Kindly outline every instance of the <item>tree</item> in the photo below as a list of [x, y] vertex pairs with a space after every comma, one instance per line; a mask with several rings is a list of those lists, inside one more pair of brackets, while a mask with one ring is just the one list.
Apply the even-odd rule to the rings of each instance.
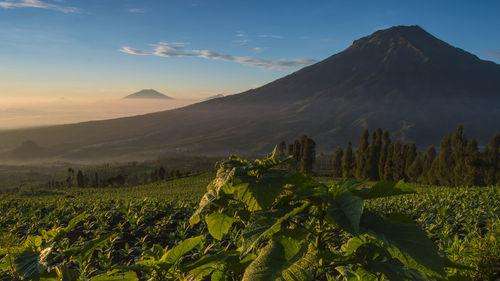
[[475, 186], [484, 185], [484, 181], [481, 172], [481, 158], [478, 146], [477, 140], [473, 137], [467, 145], [465, 152], [465, 160], [464, 164], [465, 168], [465, 173], [463, 177], [463, 184], [467, 186]]
[[281, 141], [278, 145], [278, 149], [279, 157], [281, 158], [285, 156], [285, 151], [287, 147], [285, 141]]
[[383, 143], [381, 148], [380, 155], [378, 163], [378, 171], [380, 179], [385, 179], [385, 165], [388, 158], [388, 155], [391, 142], [388, 131], [384, 131], [383, 134], [382, 139]]
[[440, 146], [440, 152], [438, 158], [438, 165], [437, 178], [440, 184], [446, 186], [452, 186], [452, 177], [453, 161], [452, 157], [453, 157], [452, 153], [451, 138], [449, 134], [446, 134], [441, 141]]
[[355, 167], [356, 161], [352, 148], [352, 143], [348, 142], [346, 146], [346, 149], [343, 157], [342, 164], [342, 177], [345, 178], [353, 178], [355, 175]]
[[408, 179], [413, 182], [419, 182], [419, 179], [422, 173], [422, 156], [420, 152], [419, 151], [413, 161], [413, 163], [409, 166], [407, 171]]
[[422, 178], [421, 176], [422, 182], [423, 182], [427, 184], [431, 184], [435, 183], [433, 178], [434, 174], [432, 170], [431, 169], [434, 161], [436, 157], [436, 151], [434, 145], [430, 145], [427, 149], [423, 157], [422, 162]]
[[372, 180], [379, 180], [379, 173], [378, 164], [380, 157], [381, 150], [382, 144], [382, 129], [378, 128], [372, 135], [371, 143], [368, 150], [368, 157], [366, 163], [365, 172], [366, 176]]
[[387, 156], [384, 165], [384, 170], [383, 174], [382, 179], [388, 181], [392, 181], [394, 177], [393, 174], [394, 167], [393, 166], [393, 156], [395, 144], [390, 144], [387, 151]]
[[337, 146], [333, 154], [333, 174], [334, 178], [341, 178], [343, 175], [342, 163], [343, 151], [341, 147], [339, 146]]
[[293, 146], [292, 153], [293, 157], [298, 161], [296, 162], [300, 162], [301, 156], [301, 145], [299, 141], [297, 140], [295, 140]]
[[300, 159], [300, 171], [306, 174], [311, 174], [312, 172], [313, 166], [316, 159], [316, 152], [315, 147], [316, 145], [314, 141], [310, 138], [304, 135], [301, 139], [301, 151], [302, 151]]
[[401, 155], [399, 159], [400, 163], [398, 164], [398, 168], [400, 169], [399, 173], [401, 176], [401, 178], [399, 179], [407, 180], [406, 167], [406, 162], [408, 162], [407, 158], [408, 156], [409, 147], [408, 144], [403, 144], [401, 150]]
[[404, 178], [404, 176], [402, 173], [404, 170], [402, 166], [403, 161], [402, 158], [403, 157], [402, 150], [402, 145], [400, 141], [396, 141], [392, 153], [392, 176], [393, 180], [398, 181]]
[[165, 180], [166, 178], [166, 171], [163, 166], [160, 166], [159, 170], [158, 171], [158, 176], [159, 180]]
[[463, 184], [464, 180], [464, 177], [467, 173], [467, 168], [465, 163], [466, 153], [467, 140], [465, 135], [463, 131], [463, 126], [459, 125], [452, 137], [451, 141], [452, 145], [452, 162], [451, 179], [452, 185], [457, 186]]
[[78, 170], [77, 175], [77, 179], [76, 177], [77, 183], [77, 187], [81, 188], [85, 187], [85, 179], [82, 171], [80, 170]]
[[497, 184], [500, 180], [500, 135], [498, 132], [493, 136], [491, 137], [489, 142], [487, 146], [483, 151], [484, 167], [484, 172], [485, 180], [487, 185], [493, 185]]
[[94, 177], [94, 182], [92, 184], [93, 187], [99, 187], [99, 179], [98, 174], [99, 173], [95, 172]]
[[368, 129], [365, 129], [362, 133], [359, 146], [357, 151], [357, 155], [356, 160], [357, 158], [356, 167], [356, 172], [355, 174], [358, 179], [362, 179], [366, 178], [366, 165], [368, 158], [369, 147], [368, 138], [369, 134]]
[[68, 168], [67, 173], [66, 183], [67, 187], [73, 187], [74, 177], [74, 170], [72, 168]]
[[411, 143], [408, 147], [407, 154], [406, 152], [405, 167], [405, 172], [407, 176], [409, 171], [411, 165], [413, 165], [415, 159], [416, 159], [418, 151], [417, 150], [415, 143]]

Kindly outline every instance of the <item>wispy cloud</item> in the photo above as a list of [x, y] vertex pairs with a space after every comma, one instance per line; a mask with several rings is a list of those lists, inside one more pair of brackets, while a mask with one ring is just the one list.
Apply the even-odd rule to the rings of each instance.
[[[77, 13], [81, 11], [79, 8], [69, 6], [65, 6], [58, 4], [51, 3], [47, 1], [43, 0], [8, 0], [4, 1], [0, 1], [0, 7], [5, 9], [18, 8], [33, 8], [48, 9], [58, 11], [65, 13]], [[61, 2], [59, 1], [52, 1], [55, 2]]]
[[233, 40], [233, 43], [237, 46], [247, 46], [249, 42], [249, 39], [243, 38], [245, 39], [241, 39]]
[[132, 8], [127, 10], [129, 11], [129, 12], [138, 14], [142, 14], [146, 13], [147, 10], [143, 8]]
[[264, 38], [278, 39], [282, 39], [286, 38], [284, 36], [276, 35], [263, 34], [261, 35], [260, 35], [257, 37]]
[[135, 55], [148, 55], [166, 57], [194, 57], [206, 59], [233, 62], [248, 66], [258, 67], [264, 70], [281, 70], [289, 68], [306, 66], [316, 62], [316, 60], [304, 58], [292, 59], [281, 59], [279, 60], [263, 59], [250, 56], [236, 56], [228, 54], [220, 53], [209, 50], [196, 50], [198, 49], [189, 50], [184, 47], [188, 44], [179, 42], [175, 43], [161, 42], [152, 46], [155, 48], [151, 51], [146, 51], [128, 46], [123, 47], [119, 50], [124, 53]]
[[261, 47], [257, 47], [253, 48], [253, 51], [257, 53], [259, 53], [263, 51], [263, 48]]
[[250, 41], [247, 37], [248, 37], [246, 33], [242, 31], [237, 31], [234, 37], [237, 38], [232, 41], [234, 45], [239, 46], [247, 46]]

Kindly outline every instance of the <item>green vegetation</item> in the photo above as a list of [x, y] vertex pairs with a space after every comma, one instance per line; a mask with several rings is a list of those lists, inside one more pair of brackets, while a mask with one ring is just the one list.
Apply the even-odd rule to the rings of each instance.
[[[414, 143], [409, 144], [398, 141], [391, 143], [390, 133], [379, 128], [375, 130], [369, 141], [369, 132], [366, 128], [362, 134], [357, 151], [353, 152], [352, 143], [348, 142], [344, 152], [340, 146], [333, 151], [333, 157], [323, 155], [319, 157], [323, 164], [316, 165], [315, 172], [325, 175], [332, 175], [336, 178], [351, 178], [376, 180], [397, 181], [402, 180], [430, 185], [455, 186], [487, 186], [500, 185], [500, 134], [496, 133], [490, 139], [487, 145], [480, 151], [477, 140], [473, 137], [468, 141], [460, 125], [452, 135], [446, 134], [440, 142], [439, 154], [432, 145], [422, 154]], [[289, 154], [297, 158], [293, 149]]]
[[[273, 158], [251, 163], [234, 157], [222, 163], [215, 181], [213, 172], [140, 186], [117, 188], [72, 188], [25, 191], [0, 197], [0, 280], [36, 279], [47, 280], [165, 280], [176, 279], [201, 280], [201, 276], [218, 280], [269, 280], [273, 279], [288, 280], [292, 274], [305, 280], [368, 280], [374, 276], [414, 280], [441, 279], [442, 267], [451, 263], [441, 258], [445, 254], [452, 260], [470, 268], [466, 269], [447, 268], [445, 272], [453, 280], [494, 280], [498, 279], [500, 250], [499, 239], [500, 194], [498, 188], [455, 188], [435, 187], [414, 189], [409, 185], [381, 183], [374, 186], [349, 181], [337, 182], [328, 177], [315, 179], [284, 169], [286, 165]], [[202, 210], [194, 215], [195, 205], [211, 182], [208, 192], [201, 201]], [[402, 236], [398, 234], [402, 227], [408, 232]], [[412, 193], [388, 197], [392, 193]], [[281, 277], [265, 275], [280, 272]], [[419, 226], [429, 234], [430, 241]], [[414, 247], [415, 241], [420, 241], [419, 247]], [[410, 218], [416, 221], [418, 226], [410, 222]], [[411, 234], [411, 243], [405, 243]]]

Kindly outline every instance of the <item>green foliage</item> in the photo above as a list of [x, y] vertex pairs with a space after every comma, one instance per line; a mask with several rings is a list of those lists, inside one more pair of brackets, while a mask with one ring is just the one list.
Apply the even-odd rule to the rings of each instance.
[[[411, 219], [397, 213], [384, 216], [363, 209], [364, 200], [411, 193], [416, 191], [404, 182], [395, 183], [381, 182], [369, 188], [358, 182], [344, 181], [329, 187], [305, 175], [278, 168], [290, 162], [292, 158], [274, 159], [274, 153], [268, 158], [251, 163], [234, 156], [221, 163], [217, 178], [211, 184], [192, 221], [199, 222], [198, 216], [204, 216], [211, 236], [217, 240], [227, 241], [227, 248], [233, 248], [240, 258], [255, 257], [243, 271], [242, 280], [316, 280], [349, 272], [358, 272], [375, 277], [384, 276], [392, 280], [437, 280], [445, 278], [444, 263], [435, 245]], [[236, 272], [231, 272], [229, 263], [219, 261], [225, 254], [225, 249], [214, 249], [212, 254], [219, 262], [218, 266], [228, 276], [241, 276]], [[356, 247], [348, 244], [340, 237], [339, 233], [356, 238]], [[199, 269], [199, 274], [207, 272]], [[335, 269], [342, 266], [341, 272]], [[189, 266], [192, 273], [193, 267]]]
[[[77, 188], [4, 196], [0, 200], [0, 280], [21, 280], [20, 271], [33, 271], [32, 279], [49, 280], [236, 280], [270, 273], [275, 280], [406, 280], [471, 280], [496, 280], [500, 255], [498, 219], [500, 212], [500, 193], [497, 187], [483, 188], [415, 188], [405, 183], [380, 182], [375, 184], [348, 180], [338, 182], [331, 179], [315, 179], [294, 171], [290, 166], [295, 160], [270, 157], [253, 162], [234, 157], [223, 162], [215, 179], [209, 174], [178, 179], [160, 184], [112, 189]], [[435, 250], [427, 236], [436, 242], [441, 258], [445, 252], [450, 259], [466, 266], [458, 266], [447, 259], [436, 259]], [[195, 204], [175, 202], [180, 199], [199, 199], [206, 193], [194, 214]], [[273, 193], [266, 193], [264, 186], [278, 185]], [[437, 268], [430, 261], [445, 267], [446, 276]], [[253, 197], [259, 208], [247, 203]], [[269, 256], [276, 257], [276, 263], [267, 262]], [[260, 193], [268, 194], [268, 199], [263, 200]], [[193, 227], [186, 221], [192, 216]]]

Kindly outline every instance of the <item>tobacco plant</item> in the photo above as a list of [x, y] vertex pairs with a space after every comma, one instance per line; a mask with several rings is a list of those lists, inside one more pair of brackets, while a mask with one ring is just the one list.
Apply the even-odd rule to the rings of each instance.
[[219, 247], [209, 247], [204, 256], [195, 262], [180, 267], [187, 280], [226, 280], [261, 281], [352, 280], [446, 280], [444, 266], [460, 267], [438, 253], [437, 248], [424, 231], [408, 217], [398, 213], [380, 214], [364, 209], [364, 201], [403, 194], [416, 193], [414, 189], [403, 182], [378, 182], [371, 186], [366, 183], [349, 180], [341, 181], [330, 186], [320, 183], [311, 177], [294, 171], [294, 158], [275, 159], [274, 152], [269, 157], [252, 163], [235, 156], [221, 163], [216, 177], [208, 187], [196, 211], [190, 219], [190, 224], [195, 225], [204, 221], [211, 236]]

